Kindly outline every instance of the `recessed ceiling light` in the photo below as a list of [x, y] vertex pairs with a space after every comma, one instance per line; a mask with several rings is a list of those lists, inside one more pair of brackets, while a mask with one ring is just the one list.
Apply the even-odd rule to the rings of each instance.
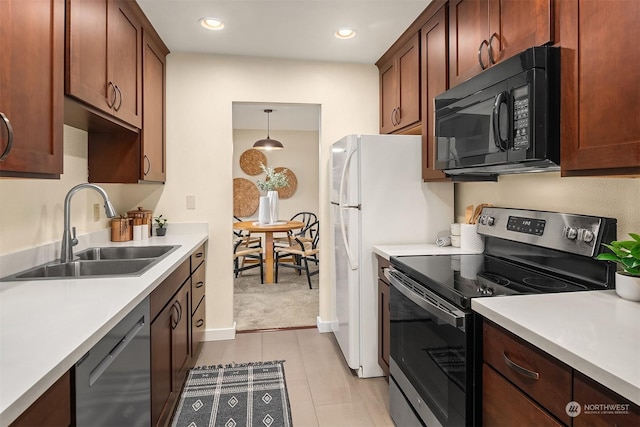
[[352, 38], [356, 35], [356, 31], [352, 29], [348, 28], [341, 28], [343, 29], [338, 29], [335, 33], [335, 37], [341, 39], [348, 39]]
[[224, 27], [224, 23], [218, 19], [216, 18], [206, 17], [208, 18], [201, 18], [199, 21], [200, 25], [206, 29], [211, 30], [217, 31], [218, 30], [222, 30]]

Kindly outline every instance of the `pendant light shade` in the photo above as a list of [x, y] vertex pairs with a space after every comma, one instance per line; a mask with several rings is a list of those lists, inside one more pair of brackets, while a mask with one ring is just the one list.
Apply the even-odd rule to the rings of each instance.
[[284, 148], [283, 144], [276, 140], [270, 138], [269, 134], [270, 128], [269, 115], [273, 110], [269, 109], [265, 109], [264, 112], [267, 113], [268, 122], [267, 137], [263, 139], [257, 141], [253, 144], [253, 148], [264, 150], [275, 150]]

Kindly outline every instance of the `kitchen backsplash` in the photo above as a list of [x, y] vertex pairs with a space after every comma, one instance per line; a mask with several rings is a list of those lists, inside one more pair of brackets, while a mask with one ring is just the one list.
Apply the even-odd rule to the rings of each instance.
[[500, 206], [585, 214], [618, 218], [618, 237], [624, 237], [630, 232], [640, 232], [640, 179], [628, 178], [596, 178], [588, 177], [562, 178], [558, 172], [500, 176], [498, 183], [455, 183], [455, 216], [457, 221], [463, 221], [465, 206], [485, 202]]

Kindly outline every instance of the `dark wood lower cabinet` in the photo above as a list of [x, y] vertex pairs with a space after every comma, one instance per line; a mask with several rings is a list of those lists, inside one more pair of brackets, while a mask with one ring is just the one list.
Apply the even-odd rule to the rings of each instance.
[[56, 383], [50, 387], [47, 391], [10, 425], [10, 427], [31, 427], [36, 426], [59, 427], [67, 427], [71, 425], [71, 393], [70, 372], [66, 372]]
[[390, 312], [389, 307], [390, 285], [384, 275], [384, 269], [390, 267], [390, 262], [381, 256], [377, 256], [378, 268], [377, 267], [378, 275], [378, 362], [384, 373], [388, 378], [389, 374], [390, 340]]
[[[574, 400], [581, 405], [581, 411], [579, 415], [574, 418], [573, 427], [607, 427], [611, 426], [624, 427], [640, 426], [640, 407], [623, 398], [600, 384], [580, 373], [576, 372], [574, 376]], [[602, 405], [612, 405], [607, 408]]]

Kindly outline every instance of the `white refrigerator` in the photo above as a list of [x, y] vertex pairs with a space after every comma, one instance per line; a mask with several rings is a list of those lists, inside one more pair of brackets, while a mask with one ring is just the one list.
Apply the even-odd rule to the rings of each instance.
[[453, 183], [423, 183], [421, 176], [421, 136], [387, 135], [348, 135], [332, 145], [331, 162], [331, 226], [334, 242], [333, 278], [335, 285], [335, 310], [337, 318], [332, 324], [332, 330], [350, 368], [362, 378], [380, 376], [384, 373], [378, 363], [378, 303], [376, 260], [373, 250], [374, 245], [414, 244], [434, 243], [439, 233], [448, 231], [453, 218]]

